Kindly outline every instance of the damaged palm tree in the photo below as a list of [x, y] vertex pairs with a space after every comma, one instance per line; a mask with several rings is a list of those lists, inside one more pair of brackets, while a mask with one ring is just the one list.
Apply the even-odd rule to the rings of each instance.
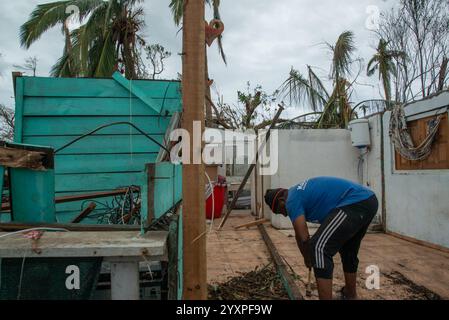
[[292, 102], [301, 105], [307, 110], [311, 110], [316, 117], [316, 120], [313, 127], [318, 128], [347, 128], [350, 121], [356, 117], [355, 109], [352, 105], [351, 97], [354, 89], [354, 85], [360, 73], [360, 69], [357, 76], [351, 78], [353, 71], [353, 67], [356, 63], [360, 64], [360, 59], [354, 59], [355, 48], [354, 41], [354, 33], [347, 31], [340, 35], [336, 44], [326, 44], [332, 55], [332, 59], [330, 75], [330, 79], [332, 83], [332, 87], [330, 91], [323, 82], [310, 65], [307, 68], [307, 76], [302, 75], [297, 69], [292, 68], [289, 77], [281, 87], [280, 92], [283, 96], [288, 98]]
[[[142, 8], [136, 6], [144, 0], [93, 0], [89, 1], [81, 0], [74, 0], [70, 1], [62, 1], [38, 5], [32, 13], [29, 20], [21, 26], [20, 42], [27, 49], [43, 35], [46, 31], [55, 26], [61, 25], [66, 40], [63, 55], [53, 67], [51, 73], [54, 77], [111, 77], [116, 70], [122, 71], [129, 80], [139, 78], [142, 73], [142, 64], [140, 56], [140, 50], [145, 43], [140, 33], [144, 25], [144, 13]], [[76, 8], [76, 18], [81, 26], [70, 33], [69, 29], [70, 15], [70, 8]]]

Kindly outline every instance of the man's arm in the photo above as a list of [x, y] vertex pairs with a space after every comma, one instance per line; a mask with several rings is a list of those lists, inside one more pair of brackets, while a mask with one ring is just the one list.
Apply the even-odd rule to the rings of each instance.
[[304, 258], [305, 263], [308, 268], [312, 268], [312, 264], [310, 252], [309, 243], [310, 237], [305, 217], [306, 216], [302, 215], [297, 218], [293, 224], [295, 232], [297, 244], [300, 251]]

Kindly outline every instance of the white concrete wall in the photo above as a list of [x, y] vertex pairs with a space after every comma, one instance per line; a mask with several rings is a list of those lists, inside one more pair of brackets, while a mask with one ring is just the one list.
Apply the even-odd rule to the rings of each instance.
[[[359, 151], [351, 145], [350, 132], [347, 130], [279, 130], [279, 171], [273, 176], [264, 178], [264, 190], [278, 188], [289, 188], [306, 179], [319, 176], [333, 176], [347, 179], [358, 182], [358, 163]], [[288, 229], [292, 227], [291, 223], [288, 218], [277, 215], [272, 215], [272, 222], [275, 227], [283, 229]], [[264, 213], [266, 217], [271, 217], [271, 211], [265, 204]]]
[[[449, 170], [401, 171], [396, 171], [394, 161], [394, 150], [390, 140], [388, 129], [391, 113], [387, 112], [384, 117], [385, 156], [386, 216], [387, 230], [396, 233], [449, 248]], [[409, 120], [427, 117], [436, 113], [438, 108], [449, 105], [449, 93], [444, 93], [429, 99], [409, 105], [404, 109]]]
[[382, 224], [382, 205], [383, 201], [382, 196], [382, 139], [381, 141], [382, 133], [382, 114], [377, 114], [369, 118], [370, 132], [371, 142], [370, 151], [365, 158], [363, 177], [363, 184], [375, 192], [379, 202], [379, 213], [373, 221], [373, 224]]

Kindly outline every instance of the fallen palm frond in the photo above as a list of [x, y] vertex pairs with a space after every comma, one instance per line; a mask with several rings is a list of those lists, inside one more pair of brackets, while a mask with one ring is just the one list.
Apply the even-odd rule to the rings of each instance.
[[209, 287], [209, 299], [214, 300], [288, 300], [289, 298], [280, 278], [273, 265], [274, 264], [270, 264], [261, 268], [257, 268], [253, 271], [246, 273], [241, 273], [241, 275], [230, 279], [226, 283], [211, 285]]

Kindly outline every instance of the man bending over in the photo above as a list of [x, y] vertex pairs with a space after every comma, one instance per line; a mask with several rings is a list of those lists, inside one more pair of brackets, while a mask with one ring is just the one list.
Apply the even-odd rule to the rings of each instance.
[[[357, 299], [356, 281], [359, 261], [358, 256], [361, 242], [378, 210], [378, 201], [376, 195], [369, 189], [347, 180], [331, 177], [319, 177], [307, 180], [288, 190], [284, 189], [268, 190], [265, 196], [265, 201], [274, 213], [289, 216], [293, 224], [298, 246], [304, 258], [305, 264], [309, 269], [314, 268], [320, 299], [325, 300], [332, 300], [332, 284], [334, 264], [333, 257], [338, 253], [340, 254], [345, 275], [345, 286], [341, 291], [343, 299]], [[317, 232], [310, 239], [307, 222], [322, 224]]]

